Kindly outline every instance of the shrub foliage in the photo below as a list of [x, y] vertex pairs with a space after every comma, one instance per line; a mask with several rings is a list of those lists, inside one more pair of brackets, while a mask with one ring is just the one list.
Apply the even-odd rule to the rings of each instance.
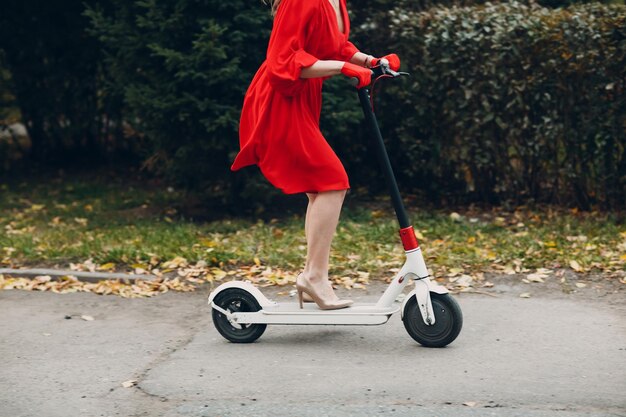
[[113, 88], [124, 99], [127, 120], [148, 138], [150, 145], [146, 150], [148, 167], [171, 176], [187, 186], [198, 188], [215, 187], [233, 178], [229, 172], [230, 163], [238, 146], [237, 134], [239, 114], [245, 91], [255, 70], [263, 59], [271, 25], [268, 10], [253, 2], [242, 0], [212, 0], [142, 1], [112, 0], [95, 7], [88, 8], [87, 13], [92, 22], [94, 35], [98, 37], [106, 53], [105, 62], [108, 66]]
[[393, 136], [402, 143], [407, 157], [401, 168], [403, 177], [414, 184], [426, 185], [435, 193], [472, 194], [482, 201], [497, 201], [503, 198], [531, 199], [542, 201], [574, 202], [584, 208], [595, 202], [620, 208], [626, 199], [626, 10], [623, 6], [583, 5], [554, 10], [512, 2], [503, 4], [461, 8], [439, 9], [416, 13], [395, 9], [391, 36], [412, 77], [407, 85], [387, 91], [400, 105], [402, 112], [389, 112], [388, 116], [397, 115]]
[[[440, 0], [436, 8], [431, 0], [350, 0], [355, 44], [374, 56], [397, 51], [411, 77], [377, 88], [376, 110], [403, 190], [426, 193], [435, 200], [500, 202], [504, 200], [556, 202], [587, 207], [598, 204], [608, 207], [622, 207], [626, 197], [626, 7], [596, 3], [553, 9], [515, 2], [495, 4], [469, 0]], [[271, 189], [251, 168], [233, 175], [228, 169], [238, 149], [237, 129], [243, 95], [265, 54], [271, 26], [270, 11], [259, 2], [244, 0], [94, 0], [59, 8], [28, 0], [9, 3], [0, 21], [0, 48], [11, 77], [12, 90], [42, 161], [55, 149], [97, 149], [123, 130], [140, 139], [145, 165], [189, 187], [207, 191], [207, 197], [227, 190], [232, 197], [260, 199]], [[326, 82], [321, 127], [346, 165], [353, 186], [379, 190], [385, 185], [379, 177], [355, 92], [341, 76]]]

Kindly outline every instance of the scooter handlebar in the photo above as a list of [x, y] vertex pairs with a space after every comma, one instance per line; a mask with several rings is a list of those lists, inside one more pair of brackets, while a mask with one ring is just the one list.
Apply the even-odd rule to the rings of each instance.
[[388, 62], [385, 60], [381, 60], [381, 64], [377, 66], [371, 68], [372, 72], [372, 79], [378, 78], [382, 76], [387, 76], [392, 78], [396, 78], [405, 75], [410, 75], [406, 72], [399, 72], [392, 70], [389, 66]]
[[[410, 74], [406, 72], [397, 72], [391, 69], [387, 63], [383, 61], [380, 65], [371, 68], [372, 76], [372, 80], [375, 80], [380, 77], [384, 76], [388, 77], [395, 78], [406, 75], [408, 76]], [[356, 87], [359, 83], [358, 78], [352, 77], [349, 81], [351, 85]]]

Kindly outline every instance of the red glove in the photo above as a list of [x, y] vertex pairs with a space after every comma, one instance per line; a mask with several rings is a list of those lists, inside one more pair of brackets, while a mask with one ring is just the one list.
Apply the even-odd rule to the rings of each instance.
[[357, 90], [367, 86], [371, 83], [371, 70], [348, 62], [345, 62], [341, 70], [341, 73], [349, 77], [358, 79]]
[[394, 71], [398, 71], [400, 67], [400, 61], [399, 57], [395, 54], [389, 54], [381, 58], [376, 58], [372, 59], [371, 64], [371, 66], [375, 66], [379, 64], [381, 59], [386, 59], [389, 63], [389, 67]]

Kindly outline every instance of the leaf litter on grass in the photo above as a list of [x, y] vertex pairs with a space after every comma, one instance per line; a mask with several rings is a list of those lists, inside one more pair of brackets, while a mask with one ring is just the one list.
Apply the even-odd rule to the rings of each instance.
[[[136, 280], [133, 284], [121, 280], [81, 283], [74, 278], [48, 279], [3, 278], [0, 288], [16, 288], [64, 292], [84, 291], [125, 296], [151, 296], [171, 290], [190, 291], [203, 284], [235, 279], [247, 280], [259, 286], [292, 286], [302, 265], [306, 247], [301, 218], [287, 218], [253, 222], [227, 219], [219, 222], [197, 224], [169, 216], [169, 221], [162, 221], [162, 213], [169, 214], [171, 210], [145, 209], [152, 197], [135, 191], [135, 195], [105, 203], [113, 197], [102, 196], [75, 201], [55, 201], [44, 195], [24, 197], [14, 193], [8, 205], [0, 207], [0, 260], [0, 264], [12, 267], [69, 262], [70, 269], [76, 271], [122, 272], [156, 276], [154, 280]], [[553, 271], [570, 269], [578, 274], [597, 273], [626, 284], [626, 229], [607, 214], [548, 209], [536, 211], [520, 208], [508, 211], [497, 209], [489, 211], [468, 210], [456, 212], [412, 213], [418, 226], [416, 230], [431, 276], [456, 293], [492, 287], [493, 283], [485, 280], [485, 274], [511, 275], [530, 285], [539, 285], [553, 278]], [[397, 223], [385, 210], [367, 209], [345, 210], [331, 253], [331, 279], [336, 287], [352, 289], [365, 288], [371, 280], [390, 281], [403, 262], [404, 256], [397, 234]], [[134, 205], [141, 207], [146, 217], [129, 219], [120, 218], [115, 210], [133, 210]]]

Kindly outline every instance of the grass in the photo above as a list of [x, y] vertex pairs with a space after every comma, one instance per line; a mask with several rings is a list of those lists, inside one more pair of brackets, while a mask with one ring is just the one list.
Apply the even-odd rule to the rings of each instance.
[[[288, 215], [266, 221], [242, 218], [229, 218], [207, 222], [194, 222], [181, 216], [176, 209], [186, 198], [184, 194], [168, 187], [129, 182], [120, 178], [86, 179], [53, 178], [48, 180], [0, 183], [0, 266], [49, 266], [66, 267], [71, 263], [83, 263], [90, 258], [98, 269], [115, 270], [166, 268], [168, 261], [184, 258], [184, 265], [203, 264], [223, 270], [254, 267], [282, 269], [294, 273], [302, 268], [305, 245], [302, 216]], [[428, 264], [437, 276], [477, 275], [486, 272], [509, 273], [529, 273], [541, 268], [571, 268], [579, 272], [598, 272], [611, 275], [623, 275], [626, 268], [626, 225], [611, 213], [581, 213], [570, 210], [545, 209], [532, 211], [521, 208], [513, 211], [491, 210], [462, 210], [460, 215], [449, 211], [410, 211]], [[397, 233], [397, 225], [388, 204], [386, 200], [367, 204], [351, 204], [343, 213], [331, 256], [331, 272], [338, 275], [384, 277], [402, 264], [403, 254]]]

